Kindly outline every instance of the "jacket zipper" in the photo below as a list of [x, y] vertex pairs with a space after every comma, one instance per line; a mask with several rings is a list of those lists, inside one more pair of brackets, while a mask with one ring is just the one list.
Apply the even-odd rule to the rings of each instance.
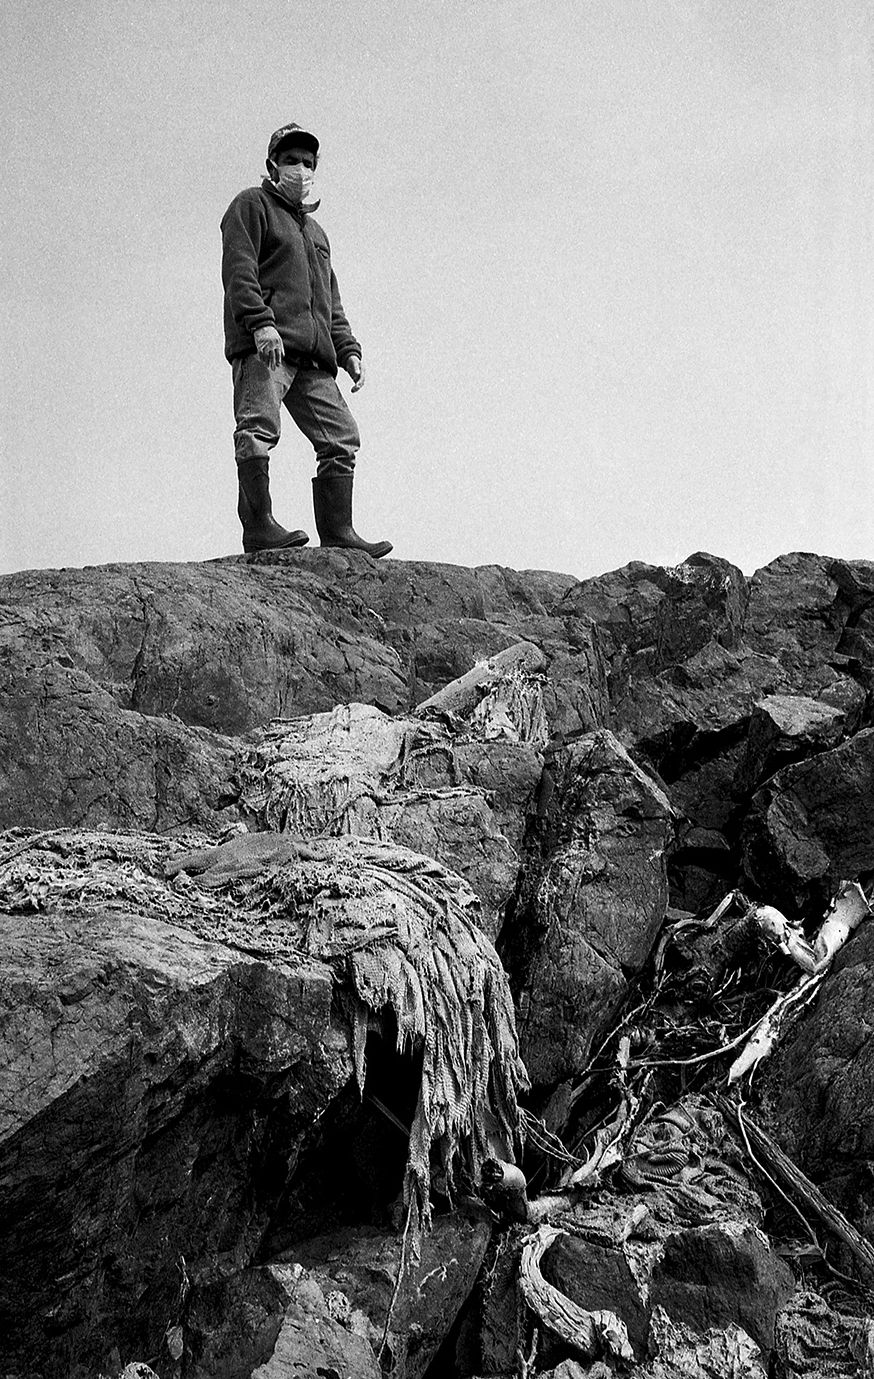
[[312, 247], [306, 233], [305, 222], [298, 224], [303, 238], [308, 269], [310, 289], [310, 303], [313, 337], [312, 350], [315, 351], [318, 340], [318, 329], [315, 314], [315, 280], [312, 263]]

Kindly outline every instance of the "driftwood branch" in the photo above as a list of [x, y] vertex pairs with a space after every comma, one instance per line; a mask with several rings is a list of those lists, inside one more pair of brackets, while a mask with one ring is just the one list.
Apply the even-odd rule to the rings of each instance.
[[449, 712], [465, 717], [477, 704], [482, 690], [508, 671], [525, 669], [535, 671], [542, 669], [545, 663], [544, 653], [535, 644], [522, 641], [506, 648], [489, 659], [476, 665], [463, 675], [443, 687], [417, 706], [413, 712], [417, 716], [427, 712]]
[[540, 1270], [540, 1261], [553, 1243], [568, 1233], [549, 1224], [543, 1224], [525, 1240], [520, 1263], [519, 1286], [524, 1301], [537, 1318], [582, 1355], [590, 1358], [601, 1348], [625, 1360], [634, 1360], [625, 1323], [613, 1311], [584, 1309], [545, 1279]]
[[819, 1217], [825, 1226], [850, 1249], [860, 1268], [866, 1283], [874, 1285], [874, 1245], [859, 1233], [846, 1218], [802, 1172], [767, 1133], [724, 1097], [717, 1095], [713, 1101], [721, 1113], [736, 1127], [761, 1161], [761, 1166]]

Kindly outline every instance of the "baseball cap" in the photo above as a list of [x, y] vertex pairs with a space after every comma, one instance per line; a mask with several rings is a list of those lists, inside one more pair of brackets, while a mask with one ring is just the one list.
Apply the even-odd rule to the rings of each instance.
[[302, 146], [311, 148], [314, 154], [318, 154], [319, 142], [315, 135], [295, 123], [289, 123], [276, 130], [271, 136], [268, 144], [267, 157], [272, 160], [280, 145], [287, 143], [297, 143]]

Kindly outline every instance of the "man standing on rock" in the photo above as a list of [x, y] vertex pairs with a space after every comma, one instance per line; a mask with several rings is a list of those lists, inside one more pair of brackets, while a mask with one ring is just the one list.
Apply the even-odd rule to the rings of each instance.
[[233, 368], [236, 456], [244, 552], [303, 546], [309, 539], [304, 531], [288, 531], [273, 518], [269, 490], [269, 454], [280, 438], [282, 403], [314, 448], [318, 467], [313, 482], [314, 515], [321, 545], [361, 550], [379, 558], [393, 549], [388, 541], [368, 543], [352, 527], [353, 472], [360, 441], [357, 425], [336, 383], [338, 366], [350, 373], [356, 393], [365, 377], [360, 348], [343, 311], [325, 232], [310, 216], [320, 203], [313, 198], [313, 180], [319, 153], [319, 140], [293, 122], [277, 130], [269, 139], [266, 176], [259, 187], [248, 188], [235, 197], [222, 219], [225, 352]]

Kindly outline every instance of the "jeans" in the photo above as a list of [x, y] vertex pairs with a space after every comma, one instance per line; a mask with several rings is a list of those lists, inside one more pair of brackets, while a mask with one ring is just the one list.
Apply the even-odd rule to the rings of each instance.
[[333, 377], [325, 371], [284, 361], [276, 368], [270, 369], [254, 353], [232, 359], [235, 421], [235, 456], [238, 463], [256, 457], [267, 457], [280, 438], [282, 403], [286, 407], [297, 425], [314, 447], [318, 474], [349, 474], [353, 472], [360, 439], [357, 425]]

